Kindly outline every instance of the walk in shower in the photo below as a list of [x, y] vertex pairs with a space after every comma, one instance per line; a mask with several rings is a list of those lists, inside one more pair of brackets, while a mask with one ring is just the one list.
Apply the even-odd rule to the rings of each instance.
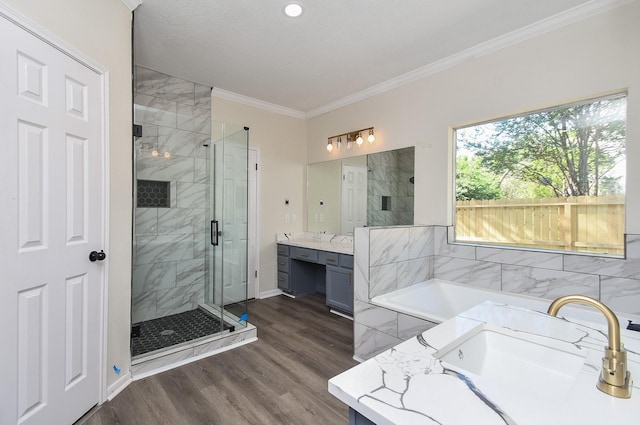
[[135, 138], [134, 161], [134, 213], [132, 303], [132, 355], [134, 360], [170, 347], [189, 345], [241, 330], [246, 326], [247, 300], [247, 161], [249, 128], [211, 121], [211, 91], [208, 87], [140, 67], [135, 67], [134, 122], [142, 127], [142, 136]]

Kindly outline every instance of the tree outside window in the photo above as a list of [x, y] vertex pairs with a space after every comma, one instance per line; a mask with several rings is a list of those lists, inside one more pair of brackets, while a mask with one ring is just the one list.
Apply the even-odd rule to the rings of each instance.
[[626, 95], [625, 93], [456, 129], [456, 241], [620, 255], [624, 253], [624, 202], [626, 155]]

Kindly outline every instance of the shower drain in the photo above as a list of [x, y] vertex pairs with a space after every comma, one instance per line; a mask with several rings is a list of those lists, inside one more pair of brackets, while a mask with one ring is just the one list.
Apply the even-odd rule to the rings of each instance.
[[175, 332], [175, 331], [170, 329], [168, 330], [164, 330], [160, 332], [160, 335], [164, 336], [168, 336], [174, 334]]

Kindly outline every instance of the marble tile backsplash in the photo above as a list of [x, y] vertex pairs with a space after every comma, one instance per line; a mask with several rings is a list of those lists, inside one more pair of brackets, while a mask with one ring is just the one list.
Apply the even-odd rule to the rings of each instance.
[[600, 299], [616, 311], [640, 315], [640, 235], [626, 235], [626, 259], [594, 256], [484, 247], [450, 243], [453, 228], [444, 226], [398, 226], [379, 228], [356, 228], [354, 243], [355, 260], [354, 351], [356, 359], [366, 359], [436, 324], [373, 305], [369, 302], [371, 298], [432, 278], [436, 278], [479, 287], [532, 296], [552, 300], [560, 296], [577, 293]]
[[177, 313], [195, 308], [204, 301], [206, 217], [208, 187], [207, 168], [207, 146], [211, 139], [211, 116], [210, 88], [171, 76], [136, 66], [135, 73], [134, 115], [135, 123], [143, 126], [143, 136], [135, 141], [136, 155], [136, 179], [169, 182], [170, 203], [168, 208], [136, 208], [135, 219], [133, 287], [133, 323]]

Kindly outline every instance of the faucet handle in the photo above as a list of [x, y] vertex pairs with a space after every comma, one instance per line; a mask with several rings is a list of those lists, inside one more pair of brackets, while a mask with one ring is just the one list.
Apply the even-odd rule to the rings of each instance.
[[639, 323], [635, 323], [635, 324], [630, 320], [628, 320], [628, 324], [626, 328], [626, 329], [636, 331], [640, 331], [640, 325]]

